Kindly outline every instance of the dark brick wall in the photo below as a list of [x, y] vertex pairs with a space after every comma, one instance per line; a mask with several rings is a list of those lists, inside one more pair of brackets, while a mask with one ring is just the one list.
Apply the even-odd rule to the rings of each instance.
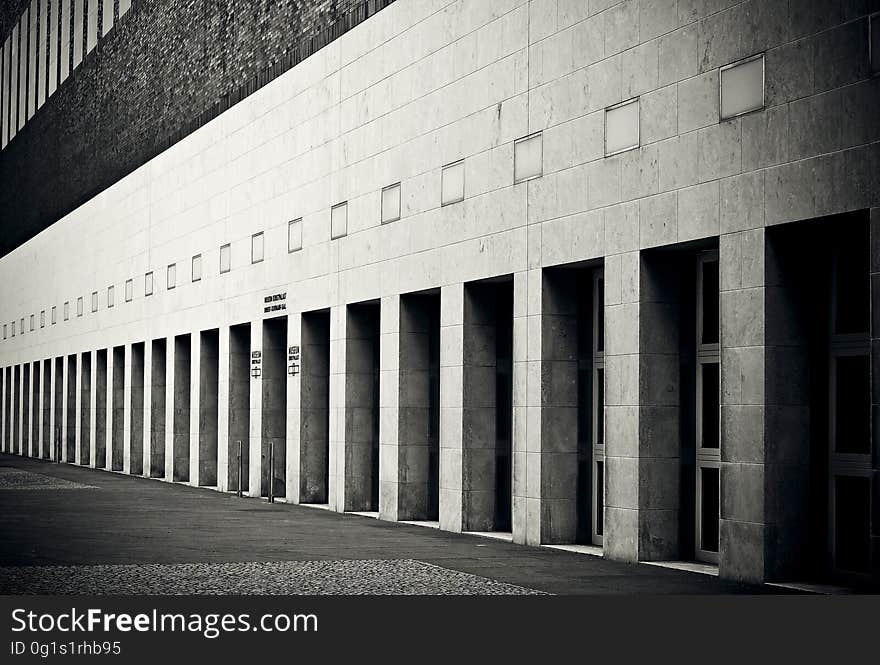
[[131, 9], [0, 154], [0, 257], [18, 246], [241, 99], [394, 0], [139, 0], [135, 0]]

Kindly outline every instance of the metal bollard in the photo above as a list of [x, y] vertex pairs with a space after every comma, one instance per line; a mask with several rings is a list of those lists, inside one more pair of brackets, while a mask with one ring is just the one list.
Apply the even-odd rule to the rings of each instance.
[[242, 462], [243, 464], [242, 455], [242, 442], [240, 439], [238, 442], [237, 465], [238, 463], [238, 480], [237, 495], [240, 499], [242, 496]]
[[270, 441], [268, 472], [269, 476], [268, 499], [268, 503], [274, 503], [274, 441]]

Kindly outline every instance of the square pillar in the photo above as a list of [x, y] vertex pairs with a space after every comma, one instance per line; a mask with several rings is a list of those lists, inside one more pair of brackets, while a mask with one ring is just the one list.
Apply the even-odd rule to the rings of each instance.
[[96, 432], [97, 424], [97, 377], [98, 373], [97, 358], [97, 352], [93, 351], [89, 352], [91, 367], [89, 386], [88, 422], [90, 441], [89, 467], [95, 468], [97, 464], [97, 436]]
[[[544, 524], [549, 528], [555, 525], [550, 514], [544, 519], [544, 493], [548, 499], [551, 493], [542, 483], [542, 470], [550, 460], [542, 454], [542, 361], [542, 272], [540, 268], [514, 274], [513, 377], [513, 480], [512, 530], [514, 542], [536, 545], [544, 541], [542, 530]], [[558, 540], [548, 535], [547, 543]]]
[[84, 446], [82, 426], [83, 418], [81, 405], [82, 403], [82, 392], [81, 385], [83, 378], [83, 369], [82, 354], [78, 353], [75, 356], [75, 379], [73, 389], [76, 396], [75, 421], [74, 429], [75, 443], [75, 448], [74, 463], [82, 464], [83, 455], [88, 453], [88, 444], [87, 439]]
[[[719, 246], [721, 349], [721, 499], [719, 558], [720, 573], [723, 578], [762, 583], [767, 577], [769, 561], [767, 547], [773, 538], [775, 520], [766, 502], [767, 481], [778, 472], [778, 479], [784, 483], [785, 469], [769, 461], [774, 455], [766, 445], [768, 426], [771, 430], [787, 416], [793, 416], [796, 424], [804, 416], [786, 399], [779, 400], [769, 395], [765, 406], [765, 362], [775, 363], [797, 352], [799, 331], [794, 330], [784, 333], [789, 308], [784, 302], [784, 286], [779, 279], [766, 280], [765, 271], [765, 230], [761, 228], [721, 236]], [[790, 496], [795, 510], [804, 510], [805, 504]], [[789, 436], [780, 431], [780, 443]], [[768, 327], [778, 332], [767, 335]], [[796, 338], [783, 339], [793, 332]], [[776, 322], [765, 320], [769, 314]], [[781, 453], [784, 445], [776, 449]]]
[[[251, 323], [250, 330], [250, 339], [251, 361], [249, 372], [250, 380], [249, 453], [248, 471], [249, 475], [248, 491], [249, 496], [261, 497], [262, 483], [262, 368], [263, 332], [263, 321], [259, 319]], [[254, 376], [254, 368], [259, 368], [260, 376]], [[260, 363], [254, 363], [258, 358]]]
[[287, 382], [286, 397], [287, 404], [286, 427], [286, 468], [285, 477], [286, 481], [285, 496], [292, 503], [301, 503], [301, 422], [302, 410], [301, 406], [302, 372], [303, 355], [302, 350], [302, 315], [298, 312], [288, 314], [286, 360], [285, 373]]
[[229, 354], [230, 334], [228, 326], [220, 326], [218, 336], [218, 396], [217, 449], [217, 488], [223, 492], [233, 489], [229, 485], [229, 453], [230, 449], [229, 432]]
[[200, 435], [201, 423], [201, 412], [200, 407], [202, 395], [202, 350], [201, 335], [199, 331], [194, 331], [190, 336], [190, 366], [189, 399], [190, 414], [189, 421], [188, 456], [188, 462], [187, 479], [195, 486], [203, 486], [201, 463], [201, 439]]
[[680, 265], [675, 259], [655, 254], [649, 255], [630, 252], [606, 257], [605, 268], [605, 403], [606, 427], [604, 551], [607, 558], [628, 561], [676, 559], [680, 557], [679, 517], [680, 455], [679, 413], [680, 395], [679, 321]]
[[463, 478], [462, 461], [463, 457], [464, 351], [464, 283], [457, 283], [441, 287], [440, 334], [440, 487], [439, 507], [440, 529], [460, 533], [463, 529], [463, 504], [462, 500]]
[[148, 339], [143, 344], [143, 409], [143, 416], [142, 469], [142, 476], [151, 477], [152, 433], [153, 426], [152, 417], [153, 377], [153, 345], [152, 340]]
[[395, 295], [381, 298], [380, 333], [380, 431], [379, 461], [380, 475], [379, 510], [380, 518], [386, 520], [413, 519], [410, 517], [402, 517], [399, 502], [399, 484], [400, 480], [399, 457], [399, 441], [400, 339], [400, 296]]
[[332, 306], [330, 317], [330, 395], [329, 399], [330, 417], [330, 435], [328, 493], [328, 502], [331, 509], [342, 513], [345, 509], [346, 490], [344, 481], [346, 468], [345, 447], [345, 426], [346, 410], [345, 406], [346, 366], [346, 336], [347, 328], [346, 305]]
[[127, 474], [131, 474], [131, 414], [132, 376], [132, 347], [130, 343], [123, 346], [123, 372], [122, 401], [123, 431], [122, 468], [123, 473]]
[[175, 367], [176, 345], [174, 336], [168, 336], [165, 341], [165, 380], [163, 385], [165, 389], [164, 418], [165, 433], [164, 440], [164, 480], [169, 481], [174, 481], [174, 433], [175, 385]]

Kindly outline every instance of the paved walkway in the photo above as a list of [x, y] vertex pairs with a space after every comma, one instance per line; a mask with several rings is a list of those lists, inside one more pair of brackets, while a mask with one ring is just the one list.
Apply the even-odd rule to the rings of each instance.
[[[222, 593], [227, 587], [230, 593], [424, 593], [432, 589], [439, 593], [524, 593], [536, 591], [555, 594], [710, 593], [767, 592], [772, 588], [739, 585], [696, 573], [608, 561], [598, 557], [510, 543], [299, 506], [244, 499], [211, 490], [0, 454], [0, 593]], [[35, 568], [48, 566], [73, 566], [68, 569]], [[28, 480], [21, 473], [41, 474]]]

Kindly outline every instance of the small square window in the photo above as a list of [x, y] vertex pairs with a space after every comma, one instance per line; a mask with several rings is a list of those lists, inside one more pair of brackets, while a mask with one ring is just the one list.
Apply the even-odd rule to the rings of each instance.
[[130, 302], [133, 298], [133, 279], [128, 279], [125, 283], [125, 301]]
[[115, 289], [113, 285], [110, 285], [107, 290], [107, 304], [108, 308], [114, 307], [115, 303]]
[[83, 297], [78, 297], [77, 302], [77, 317], [81, 317], [83, 314], [83, 307], [84, 303], [83, 301]]
[[45, 328], [46, 322], [46, 314], [45, 310], [42, 310], [40, 314], [40, 326], [41, 328]]
[[387, 223], [399, 220], [401, 215], [401, 186], [399, 182], [382, 189], [381, 198], [381, 223]]
[[34, 331], [35, 329], [35, 315], [31, 314], [29, 318], [29, 327], [30, 331]]
[[70, 310], [69, 305], [69, 301], [64, 302], [63, 311], [63, 318], [65, 321], [69, 320]]
[[463, 201], [464, 197], [464, 160], [461, 160], [443, 167], [441, 173], [441, 205], [447, 205]]
[[764, 55], [762, 54], [721, 68], [719, 80], [720, 90], [720, 120], [731, 118], [764, 108]]
[[21, 318], [20, 321], [20, 334], [22, 334], [23, 335], [25, 331], [25, 327], [24, 318]]
[[173, 290], [176, 286], [176, 264], [172, 263], [167, 266], [166, 281], [166, 290]]
[[7, 326], [5, 323], [3, 326], [3, 338], [4, 340], [7, 339]]
[[264, 258], [264, 236], [262, 231], [252, 236], [252, 264], [262, 262]]
[[288, 252], [294, 252], [302, 249], [302, 217], [288, 222]]
[[336, 239], [345, 236], [347, 233], [347, 201], [337, 204], [331, 208], [331, 239]]
[[640, 139], [639, 99], [637, 98], [605, 109], [605, 157], [610, 156], [639, 147]]
[[220, 274], [225, 273], [230, 271], [231, 267], [231, 248], [230, 244], [226, 244], [220, 247]]
[[57, 308], [58, 307], [54, 306], [51, 309], [51, 324], [54, 325], [57, 323]]
[[869, 32], [870, 36], [869, 43], [870, 67], [872, 73], [880, 73], [880, 13], [876, 13], [869, 18]]
[[97, 291], [92, 293], [91, 302], [91, 311], [93, 312], [97, 312], [98, 308], [98, 295]]
[[192, 257], [192, 282], [196, 282], [201, 280], [202, 276], [202, 258], [201, 253]]
[[153, 283], [154, 279], [153, 278], [153, 271], [145, 273], [145, 296], [149, 296], [153, 294], [153, 287], [154, 289]]
[[12, 322], [11, 327], [11, 336], [14, 337], [16, 336], [16, 326], [14, 322]]
[[542, 134], [539, 133], [517, 140], [514, 145], [514, 182], [516, 183], [542, 176]]

